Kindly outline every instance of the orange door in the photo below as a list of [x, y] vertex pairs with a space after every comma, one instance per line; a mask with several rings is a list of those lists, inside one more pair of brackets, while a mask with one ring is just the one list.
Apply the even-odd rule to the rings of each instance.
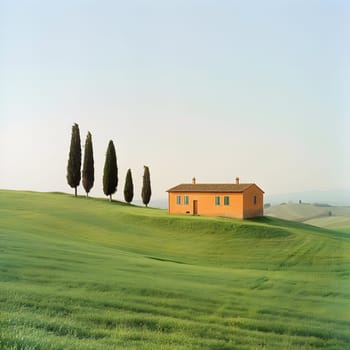
[[199, 201], [195, 200], [193, 202], [193, 215], [198, 215], [198, 202]]

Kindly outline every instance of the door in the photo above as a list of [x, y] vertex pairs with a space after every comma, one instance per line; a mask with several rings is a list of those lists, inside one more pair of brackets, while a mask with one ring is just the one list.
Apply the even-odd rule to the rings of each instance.
[[195, 200], [193, 202], [193, 215], [198, 215], [198, 202], [199, 201]]

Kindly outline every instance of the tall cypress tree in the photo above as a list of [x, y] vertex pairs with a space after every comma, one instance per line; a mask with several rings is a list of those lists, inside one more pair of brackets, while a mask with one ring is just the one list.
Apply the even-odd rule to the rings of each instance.
[[144, 166], [143, 184], [142, 191], [142, 200], [146, 207], [147, 207], [150, 201], [151, 195], [151, 185], [149, 168], [146, 166]]
[[92, 188], [94, 184], [94, 160], [93, 153], [92, 136], [90, 132], [88, 132], [86, 139], [85, 145], [84, 158], [83, 168], [82, 175], [82, 183], [88, 198], [88, 194]]
[[128, 203], [132, 202], [134, 194], [134, 189], [133, 182], [132, 178], [131, 169], [128, 169], [126, 176], [125, 184], [124, 189], [124, 197], [126, 202]]
[[81, 144], [79, 126], [75, 123], [72, 127], [72, 131], [70, 147], [68, 163], [67, 168], [67, 181], [70, 186], [75, 189], [75, 196], [77, 196], [77, 187], [79, 186], [81, 178]]
[[116, 191], [118, 183], [118, 174], [117, 161], [115, 149], [113, 142], [114, 141], [110, 141], [107, 149], [105, 162], [103, 176], [103, 190], [105, 194], [105, 195], [110, 197], [110, 201], [112, 201], [112, 196]]

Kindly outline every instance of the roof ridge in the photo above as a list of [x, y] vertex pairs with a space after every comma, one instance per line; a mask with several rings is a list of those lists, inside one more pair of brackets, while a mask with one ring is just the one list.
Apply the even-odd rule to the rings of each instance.
[[182, 184], [189, 185], [232, 185], [236, 186], [243, 185], [247, 185], [256, 184], [254, 183], [238, 183], [240, 184], [232, 183], [200, 183], [196, 182], [195, 184], [191, 183], [182, 183], [181, 186]]
[[232, 183], [195, 183], [197, 184], [189, 183], [183, 183], [185, 184], [180, 184], [174, 187], [170, 188], [167, 192], [228, 192], [226, 193], [233, 192], [242, 192], [246, 190], [252, 186], [256, 186], [263, 192], [261, 188], [254, 183], [242, 183], [238, 184]]

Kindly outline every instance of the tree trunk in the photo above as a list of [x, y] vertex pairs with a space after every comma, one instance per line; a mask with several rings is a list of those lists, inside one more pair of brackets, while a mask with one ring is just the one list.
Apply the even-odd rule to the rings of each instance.
[[112, 201], [112, 195], [110, 193], [110, 198], [109, 199], [111, 203]]
[[88, 191], [86, 194], [86, 198], [90, 197], [88, 195]]
[[77, 197], [77, 187], [75, 187], [75, 197]]

